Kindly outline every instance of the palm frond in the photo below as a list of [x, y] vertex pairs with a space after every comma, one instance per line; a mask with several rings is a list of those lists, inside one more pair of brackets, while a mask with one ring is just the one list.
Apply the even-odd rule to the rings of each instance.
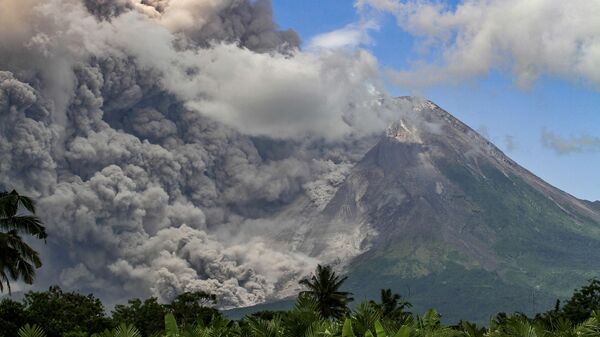
[[36, 213], [36, 209], [35, 204], [32, 199], [26, 196], [20, 195], [18, 200], [19, 202], [19, 206], [21, 206], [31, 213], [34, 214]]
[[36, 266], [37, 268], [41, 267], [41, 261], [37, 252], [26, 243], [22, 239], [17, 233], [17, 232], [13, 230], [8, 233], [3, 233], [5, 234], [0, 240], [4, 240], [0, 245], [6, 245], [6, 249], [9, 251], [12, 251], [11, 254], [6, 254], [7, 255], [15, 259], [15, 263], [18, 260], [24, 260], [30, 262]]
[[0, 229], [9, 231], [11, 230], [15, 230], [21, 233], [31, 235], [40, 239], [47, 239], [47, 234], [45, 228], [38, 217], [30, 215], [17, 215], [0, 219]]
[[115, 329], [113, 333], [113, 337], [142, 337], [141, 333], [140, 332], [135, 326], [131, 325], [121, 324]]
[[175, 317], [172, 313], [167, 313], [164, 318], [165, 322], [165, 331], [166, 337], [179, 337], [179, 331]]
[[342, 337], [355, 337], [355, 335], [352, 327], [352, 323], [351, 319], [347, 318], [344, 322], [342, 330]]
[[254, 337], [284, 337], [284, 330], [282, 324], [281, 317], [276, 317], [271, 320], [265, 320], [254, 317], [250, 317], [247, 322], [250, 329]]
[[18, 194], [13, 190], [12, 192], [8, 193], [5, 192], [0, 198], [0, 217], [10, 217], [16, 215], [18, 208], [19, 203], [18, 198]]
[[35, 324], [33, 325], [26, 324], [26, 325], [20, 328], [18, 332], [18, 336], [21, 337], [46, 337], [46, 335], [43, 329]]

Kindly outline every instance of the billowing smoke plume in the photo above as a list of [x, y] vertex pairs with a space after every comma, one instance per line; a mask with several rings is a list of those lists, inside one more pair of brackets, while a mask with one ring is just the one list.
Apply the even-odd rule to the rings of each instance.
[[276, 50], [282, 51], [298, 47], [300, 43], [299, 35], [292, 30], [282, 31], [278, 30], [273, 20], [271, 2], [267, 0], [250, 1], [230, 0], [215, 1], [210, 0], [83, 0], [87, 9], [100, 20], [109, 20], [129, 10], [136, 10], [154, 19], [161, 25], [167, 28], [170, 32], [182, 34], [186, 41], [205, 46], [214, 41], [222, 41], [232, 43], [236, 42], [240, 45], [254, 51], [265, 52]]
[[365, 51], [338, 51], [300, 52], [298, 38], [292, 30], [280, 31], [273, 22], [270, 2], [243, 0], [205, 1], [169, 0], [146, 1], [132, 0], [7, 0], [0, 2], [0, 122], [0, 188], [15, 188], [38, 199], [40, 215], [47, 225], [50, 236], [39, 287], [53, 281], [70, 288], [93, 291], [108, 300], [153, 295], [167, 301], [182, 291], [203, 290], [217, 294], [223, 306], [247, 305], [287, 294], [296, 287], [298, 278], [309, 272], [321, 257], [285, 245], [299, 223], [324, 206], [347, 175], [350, 166], [372, 145], [373, 135], [386, 125], [391, 113], [380, 100], [382, 96], [376, 60]]

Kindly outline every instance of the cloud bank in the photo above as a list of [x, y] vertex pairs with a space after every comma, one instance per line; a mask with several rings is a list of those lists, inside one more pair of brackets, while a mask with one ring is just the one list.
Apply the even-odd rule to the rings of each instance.
[[536, 79], [545, 74], [583, 82], [595, 87], [600, 87], [600, 20], [600, 3], [596, 1], [550, 1], [538, 0], [530, 1], [508, 0], [472, 0], [460, 2], [454, 7], [449, 7], [438, 1], [357, 0], [355, 5], [360, 11], [377, 10], [391, 13], [396, 17], [399, 27], [417, 39], [417, 49], [423, 53], [422, 61], [416, 62], [411, 69], [403, 71], [390, 71], [390, 77], [401, 87], [420, 88], [437, 84], [450, 84], [469, 79], [484, 76], [495, 70], [510, 71], [518, 85], [525, 88], [530, 86]]
[[313, 269], [320, 257], [284, 246], [277, 233], [296, 229], [297, 223], [268, 218], [271, 214], [318, 211], [331, 197], [354, 163], [359, 159], [394, 114], [384, 105], [377, 61], [365, 50], [338, 50], [300, 51], [298, 35], [292, 30], [280, 30], [274, 25], [270, 1], [106, 0], [4, 0], [0, 4], [0, 131], [0, 188], [15, 188], [39, 200], [39, 211], [51, 235], [42, 255], [47, 257], [38, 285], [58, 282], [66, 288], [93, 291], [108, 301], [136, 296], [156, 296], [166, 302], [182, 291], [201, 290], [217, 293], [223, 306], [244, 306], [281, 296], [296, 288], [298, 279]]

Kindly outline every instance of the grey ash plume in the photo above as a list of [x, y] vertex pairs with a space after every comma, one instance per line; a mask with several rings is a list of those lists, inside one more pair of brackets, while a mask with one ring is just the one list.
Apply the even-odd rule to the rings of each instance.
[[[183, 291], [202, 290], [218, 294], [222, 306], [245, 306], [286, 294], [319, 260], [308, 252], [291, 249], [273, 233], [284, 232], [298, 223], [275, 220], [272, 214], [283, 214], [302, 202], [316, 209], [331, 197], [351, 166], [375, 142], [372, 136], [382, 129], [389, 116], [376, 100], [381, 94], [377, 62], [368, 52], [326, 51], [311, 54], [298, 49], [299, 39], [293, 30], [281, 30], [274, 24], [270, 1], [215, 1], [52, 0], [47, 2], [4, 0], [0, 18], [7, 26], [0, 33], [0, 186], [15, 188], [39, 200], [39, 210], [51, 235], [44, 254], [47, 258], [38, 287], [57, 282], [65, 288], [93, 291], [109, 301], [135, 296], [156, 296], [166, 301]], [[286, 154], [277, 154], [277, 143], [288, 142]]]

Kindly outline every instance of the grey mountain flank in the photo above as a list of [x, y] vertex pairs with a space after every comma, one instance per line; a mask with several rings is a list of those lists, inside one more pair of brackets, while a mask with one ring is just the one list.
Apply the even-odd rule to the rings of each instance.
[[[600, 272], [600, 214], [597, 204], [580, 200], [548, 184], [517, 164], [491, 143], [435, 104], [426, 101], [415, 105], [413, 120], [405, 118], [391, 125], [381, 139], [353, 168], [322, 213], [334, 222], [360, 221], [376, 234], [364, 243], [369, 248], [351, 262], [348, 268], [353, 290], [360, 295], [376, 296], [376, 288], [389, 286], [405, 294], [413, 288], [412, 296], [418, 307], [443, 307], [449, 316], [485, 320], [490, 316], [493, 301], [502, 302], [495, 309], [533, 311], [535, 307], [548, 306]], [[457, 296], [451, 305], [445, 292], [451, 297]]]
[[[350, 290], [360, 297], [375, 297], [379, 288], [390, 287], [408, 296], [418, 308], [439, 307], [448, 319], [460, 317], [484, 321], [496, 310], [532, 312], [536, 309], [549, 308], [556, 299], [569, 295], [573, 288], [600, 274], [600, 213], [597, 203], [580, 200], [548, 184], [510, 159], [494, 145], [432, 102], [403, 96], [395, 103], [402, 107], [409, 101], [414, 111], [391, 125], [379, 140], [350, 170], [348, 176], [318, 214], [312, 218], [310, 229], [299, 230], [305, 240], [295, 246], [322, 260], [336, 262], [349, 274]], [[353, 248], [343, 250], [351, 256], [330, 256], [340, 246]]]

